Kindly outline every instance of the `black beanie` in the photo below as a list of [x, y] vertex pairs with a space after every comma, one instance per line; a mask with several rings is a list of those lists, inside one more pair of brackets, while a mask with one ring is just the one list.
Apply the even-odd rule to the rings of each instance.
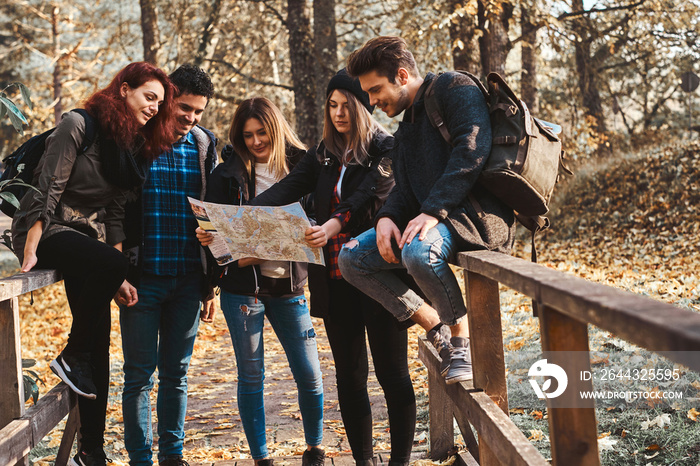
[[349, 76], [345, 68], [343, 68], [336, 73], [331, 79], [327, 88], [327, 97], [336, 89], [342, 89], [351, 92], [366, 109], [371, 113], [372, 113], [375, 107], [370, 105], [368, 94], [362, 90], [359, 80], [357, 78], [353, 78]]

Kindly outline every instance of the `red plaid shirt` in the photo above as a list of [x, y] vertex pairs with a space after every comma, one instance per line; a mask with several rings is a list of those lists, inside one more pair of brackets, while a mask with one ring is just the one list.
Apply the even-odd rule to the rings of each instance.
[[[351, 239], [352, 235], [348, 233], [342, 233], [342, 232], [329, 239], [327, 244], [329, 256], [329, 262], [328, 266], [329, 270], [330, 278], [335, 279], [342, 279], [342, 275], [338, 267], [338, 256], [343, 244], [347, 242]], [[350, 218], [350, 211], [337, 214], [332, 216], [331, 218], [337, 218], [341, 224], [341, 228], [346, 225]], [[337, 190], [337, 184], [336, 184], [330, 206], [331, 210], [332, 211], [336, 209], [340, 203], [340, 199]], [[342, 165], [339, 165], [338, 174], [339, 179]]]

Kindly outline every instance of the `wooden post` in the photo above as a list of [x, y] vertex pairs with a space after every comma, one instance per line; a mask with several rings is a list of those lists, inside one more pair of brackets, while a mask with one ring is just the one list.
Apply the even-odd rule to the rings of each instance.
[[[502, 331], [498, 282], [488, 279], [481, 275], [472, 272], [464, 271], [465, 289], [470, 332], [470, 343], [474, 375], [474, 387], [482, 390], [508, 415], [508, 400]], [[491, 450], [498, 446], [490, 446], [480, 438], [479, 445], [479, 458], [482, 466], [500, 463]]]
[[450, 399], [443, 388], [444, 379], [438, 371], [428, 371], [429, 411], [430, 456], [432, 460], [440, 460], [444, 459], [448, 456], [448, 452], [454, 447], [454, 434], [453, 413]]
[[600, 464], [597, 440], [597, 424], [593, 400], [586, 400], [583, 405], [578, 398], [579, 391], [593, 391], [592, 381], [581, 381], [579, 375], [584, 370], [590, 371], [589, 345], [587, 324], [564, 315], [546, 306], [540, 306], [539, 313], [542, 350], [549, 353], [552, 362], [562, 367], [568, 375], [567, 388], [563, 395], [555, 399], [557, 405], [580, 406], [585, 407], [551, 407], [555, 401], [547, 399], [550, 437], [553, 464], [571, 466], [588, 466]]
[[20, 337], [18, 303], [18, 299], [14, 297], [0, 302], [0, 378], [2, 382], [0, 386], [0, 428], [5, 427], [13, 420], [23, 415], [24, 411], [21, 346]]
[[[13, 297], [0, 302], [0, 381], [0, 429], [6, 426], [15, 419], [21, 417], [25, 412], [22, 364], [18, 297]], [[28, 465], [28, 458], [26, 457], [16, 465]]]
[[76, 438], [76, 434], [79, 435], [80, 424], [79, 411], [79, 405], [77, 401], [76, 402], [72, 409], [70, 410], [61, 441], [58, 452], [56, 456], [55, 466], [64, 466], [68, 463], [73, 444]]

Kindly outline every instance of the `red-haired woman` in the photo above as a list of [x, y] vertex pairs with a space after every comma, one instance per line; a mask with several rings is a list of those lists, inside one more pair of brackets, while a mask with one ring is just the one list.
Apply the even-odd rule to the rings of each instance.
[[[45, 152], [35, 170], [33, 184], [39, 190], [30, 190], [22, 199], [12, 225], [13, 247], [25, 273], [35, 267], [56, 269], [63, 275], [67, 297], [73, 319], [67, 345], [49, 367], [78, 394], [81, 426], [81, 448], [70, 464], [105, 464], [106, 458], [102, 448], [109, 380], [110, 301], [117, 293], [132, 305], [137, 301], [136, 290], [125, 281], [128, 266], [126, 257], [120, 252], [124, 235], [122, 223], [127, 192], [142, 183], [149, 160], [168, 148], [173, 139], [169, 114], [173, 96], [173, 87], [164, 71], [144, 62], [129, 64], [117, 74], [108, 86], [92, 95], [85, 103], [86, 116], [77, 112], [67, 112], [52, 134], [47, 138]], [[88, 122], [97, 127], [97, 135], [87, 149], [81, 152]]]

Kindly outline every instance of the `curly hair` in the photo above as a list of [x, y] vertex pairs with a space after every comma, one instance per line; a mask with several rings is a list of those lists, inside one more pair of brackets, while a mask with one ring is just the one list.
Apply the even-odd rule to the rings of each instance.
[[369, 40], [359, 49], [352, 52], [347, 59], [347, 71], [353, 77], [358, 77], [374, 70], [380, 76], [387, 77], [390, 83], [394, 84], [399, 68], [405, 68], [412, 77], [419, 77], [419, 72], [413, 55], [407, 48], [405, 40], [399, 37], [391, 36], [381, 36]]
[[178, 96], [182, 94], [190, 94], [203, 96], [210, 100], [214, 93], [214, 88], [210, 76], [202, 69], [195, 65], [186, 64], [179, 67], [169, 75], [171, 82], [175, 85], [178, 90]]
[[[172, 142], [176, 139], [171, 120], [173, 101], [176, 92], [175, 88], [164, 71], [146, 62], [135, 62], [128, 65], [116, 74], [108, 86], [96, 92], [85, 101], [84, 108], [97, 119], [102, 130], [108, 138], [113, 139], [120, 148], [133, 148], [139, 135], [145, 139], [142, 155], [149, 160], [156, 158], [161, 153], [170, 149]], [[164, 86], [164, 96], [163, 103], [159, 105], [158, 112], [145, 126], [141, 127], [132, 111], [128, 108], [126, 100], [121, 94], [120, 90], [123, 83], [127, 83], [131, 88], [135, 89], [152, 80], [157, 80]]]

